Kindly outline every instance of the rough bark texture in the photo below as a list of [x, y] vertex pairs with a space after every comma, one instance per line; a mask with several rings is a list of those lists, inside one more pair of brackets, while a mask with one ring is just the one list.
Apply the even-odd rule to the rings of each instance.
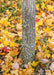
[[23, 60], [26, 64], [27, 63], [31, 61], [32, 62], [34, 58], [35, 54], [35, 0], [22, 0], [22, 21], [23, 33], [22, 46], [22, 50], [20, 56]]

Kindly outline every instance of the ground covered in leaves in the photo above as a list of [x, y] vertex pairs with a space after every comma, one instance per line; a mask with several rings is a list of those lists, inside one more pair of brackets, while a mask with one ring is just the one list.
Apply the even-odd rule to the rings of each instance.
[[21, 0], [0, 0], [0, 75], [54, 75], [54, 0], [36, 0], [36, 6], [35, 4], [36, 10], [35, 8], [36, 12], [35, 21], [36, 25], [35, 26], [36, 34], [36, 38], [35, 42], [36, 40], [35, 53], [35, 60], [32, 62], [28, 62], [28, 64], [23, 64], [23, 63], [22, 59], [18, 57], [21, 50], [22, 33], [22, 13], [21, 4]]

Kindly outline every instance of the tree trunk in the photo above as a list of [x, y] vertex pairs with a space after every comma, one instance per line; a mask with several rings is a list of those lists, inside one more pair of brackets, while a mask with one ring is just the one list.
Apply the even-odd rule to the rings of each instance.
[[22, 50], [20, 54], [20, 56], [23, 60], [25, 63], [32, 62], [35, 57], [34, 58], [35, 54], [35, 0], [22, 0], [22, 23], [23, 31], [22, 29], [23, 33], [21, 34], [23, 34], [22, 38], [23, 36], [22, 41]]

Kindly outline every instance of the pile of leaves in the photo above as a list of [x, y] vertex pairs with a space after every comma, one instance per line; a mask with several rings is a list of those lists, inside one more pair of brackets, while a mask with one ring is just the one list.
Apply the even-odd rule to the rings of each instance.
[[21, 4], [21, 0], [0, 0], [0, 75], [34, 75], [35, 72], [35, 75], [54, 75], [54, 1], [52, 0], [36, 0], [36, 6], [35, 4], [36, 10], [35, 8], [36, 13], [35, 18], [35, 22], [36, 38], [35, 43], [36, 41], [35, 52], [35, 60], [32, 62], [28, 62], [28, 64], [23, 64], [23, 63], [22, 59], [18, 57], [20, 53], [21, 49], [22, 37], [22, 13]]
[[35, 52], [36, 50], [36, 56], [35, 54], [36, 58], [35, 56], [36, 61], [40, 61], [39, 62], [38, 66], [35, 66], [38, 68], [35, 69], [36, 73], [39, 73], [45, 75], [45, 74], [48, 75], [54, 75], [54, 1], [52, 0], [36, 0], [36, 17], [35, 15], [36, 20], [35, 18], [36, 25], [35, 30], [36, 28], [36, 45], [35, 50], [36, 48]]

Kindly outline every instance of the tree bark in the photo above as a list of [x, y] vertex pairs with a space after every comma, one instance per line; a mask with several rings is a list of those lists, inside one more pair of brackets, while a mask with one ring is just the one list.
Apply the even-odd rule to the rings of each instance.
[[22, 0], [22, 26], [23, 30], [21, 31], [23, 31], [22, 36], [23, 34], [22, 38], [23, 36], [22, 41], [22, 50], [20, 54], [20, 56], [23, 60], [25, 63], [32, 62], [34, 60], [35, 56], [35, 0]]

